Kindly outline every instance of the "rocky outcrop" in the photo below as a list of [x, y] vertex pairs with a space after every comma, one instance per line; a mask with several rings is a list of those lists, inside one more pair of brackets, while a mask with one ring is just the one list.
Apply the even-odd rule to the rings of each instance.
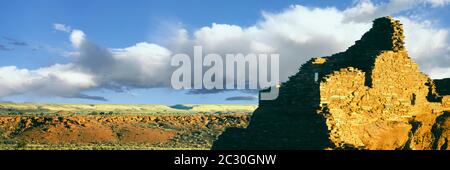
[[418, 65], [409, 57], [404, 45], [404, 39], [402, 25], [399, 21], [389, 17], [384, 17], [375, 20], [372, 28], [361, 39], [344, 52], [325, 57], [314, 58], [301, 66], [299, 72], [291, 77], [287, 82], [281, 84], [279, 97], [272, 101], [260, 101], [259, 107], [254, 113], [249, 125], [246, 129], [230, 128], [222, 134], [214, 144], [212, 149], [391, 149], [412, 149], [416, 150], [433, 149], [448, 149], [449, 125], [450, 96], [445, 96], [450, 88], [441, 81], [437, 84], [420, 71]]

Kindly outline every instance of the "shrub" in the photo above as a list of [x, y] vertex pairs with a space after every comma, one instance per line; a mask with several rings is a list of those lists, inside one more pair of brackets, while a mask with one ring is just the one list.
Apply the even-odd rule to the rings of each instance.
[[27, 145], [28, 144], [24, 141], [19, 141], [16, 143], [16, 147], [19, 148], [25, 148]]

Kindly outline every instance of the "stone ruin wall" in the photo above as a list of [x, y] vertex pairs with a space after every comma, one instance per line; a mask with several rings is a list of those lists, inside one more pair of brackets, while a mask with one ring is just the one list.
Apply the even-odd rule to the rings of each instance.
[[[448, 142], [450, 135], [450, 96], [440, 95], [437, 91], [434, 82], [419, 70], [419, 66], [409, 57], [405, 48], [402, 24], [390, 17], [384, 17], [375, 20], [372, 28], [359, 40], [352, 46], [344, 52], [325, 57], [313, 58], [301, 66], [298, 73], [290, 77], [288, 81], [280, 85], [279, 97], [272, 101], [259, 101], [259, 107], [254, 113], [247, 129], [236, 129], [223, 134], [215, 144], [213, 149], [237, 148], [274, 149], [344, 149], [348, 148], [367, 149], [449, 149]], [[439, 87], [446, 89], [450, 87]]]
[[[428, 77], [420, 72], [417, 65], [410, 59], [405, 51], [396, 52], [390, 51], [386, 51], [376, 57], [375, 64], [371, 74], [372, 87], [368, 87], [364, 85], [365, 79], [365, 72], [351, 67], [342, 69], [326, 76], [320, 84], [320, 94], [321, 98], [320, 105], [321, 109], [318, 113], [323, 114], [326, 118], [327, 125], [330, 132], [330, 140], [338, 147], [346, 147], [346, 145], [358, 148], [373, 149], [382, 149], [388, 147], [400, 148], [409, 143], [409, 148], [418, 149], [431, 149], [433, 140], [431, 132], [434, 121], [437, 117], [443, 114], [445, 103], [433, 102], [428, 102], [429, 92], [429, 87], [425, 84], [429, 81]], [[413, 122], [417, 122], [421, 125], [414, 126]]]
[[443, 107], [447, 109], [448, 110], [450, 110], [450, 96], [444, 96], [442, 100]]
[[[375, 58], [373, 67], [365, 72], [351, 67], [343, 68], [325, 76], [320, 84], [320, 108], [318, 113], [325, 116], [329, 133], [329, 138], [337, 148], [353, 147], [367, 149], [400, 149], [404, 148], [415, 149], [433, 149], [434, 141], [437, 136], [432, 134], [436, 119], [448, 110], [450, 96], [439, 96], [434, 90], [434, 84], [427, 76], [420, 72], [419, 67], [408, 55], [403, 45], [404, 36], [402, 26], [398, 21], [389, 18], [393, 27], [390, 41], [392, 46], [391, 50], [382, 50]], [[362, 48], [356, 45], [353, 49]], [[362, 42], [369, 37], [363, 37]]]
[[[434, 84], [427, 76], [420, 72], [418, 65], [410, 58], [403, 45], [404, 38], [402, 26], [399, 21], [388, 18], [391, 22], [392, 30], [389, 43], [392, 47], [388, 50], [383, 50], [375, 58], [373, 67], [365, 72], [351, 67], [342, 69], [326, 76], [320, 84], [321, 108], [319, 113], [325, 116], [329, 133], [329, 137], [333, 144], [338, 148], [352, 147], [368, 149], [400, 149], [404, 148], [415, 149], [431, 149], [436, 148], [434, 140], [439, 137], [432, 133], [438, 116], [444, 115], [444, 111], [448, 111], [448, 103], [450, 96], [441, 96], [437, 99], [438, 94], [434, 90]], [[368, 45], [355, 45], [354, 49], [361, 48]], [[369, 33], [359, 42], [364, 42]], [[375, 24], [373, 29], [377, 29]], [[367, 73], [371, 73], [368, 78]]]
[[[397, 20], [388, 17], [375, 20], [373, 28], [344, 53], [329, 57], [322, 57], [314, 58], [302, 66], [298, 74], [292, 77], [289, 81], [297, 83], [286, 83], [281, 91], [282, 98], [276, 102], [271, 102], [272, 106], [288, 105], [320, 101], [317, 112], [325, 117], [330, 140], [334, 148], [344, 148], [349, 147], [367, 149], [399, 149], [403, 148], [418, 149], [433, 149], [433, 142], [436, 138], [432, 131], [436, 119], [443, 114], [450, 104], [450, 96], [441, 96], [441, 100], [433, 101], [429, 95], [438, 95], [433, 89], [433, 82], [424, 74], [420, 72], [419, 67], [409, 56], [404, 46], [404, 40], [402, 24]], [[319, 95], [314, 97], [315, 88], [319, 88]], [[320, 82], [315, 84], [317, 75]], [[348, 59], [350, 54], [352, 62]], [[314, 103], [309, 105], [314, 107]]]

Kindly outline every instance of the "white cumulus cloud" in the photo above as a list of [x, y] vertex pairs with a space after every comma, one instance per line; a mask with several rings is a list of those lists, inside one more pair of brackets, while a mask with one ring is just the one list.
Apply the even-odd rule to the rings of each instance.
[[71, 32], [72, 29], [70, 27], [63, 24], [58, 23], [54, 23], [56, 24], [53, 24], [53, 28], [58, 31], [66, 32], [70, 33], [68, 32]]

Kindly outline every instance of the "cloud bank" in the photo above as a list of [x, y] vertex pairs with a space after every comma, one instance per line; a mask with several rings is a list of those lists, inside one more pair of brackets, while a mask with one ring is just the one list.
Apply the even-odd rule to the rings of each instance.
[[202, 46], [205, 53], [216, 53], [221, 55], [243, 53], [280, 53], [280, 81], [286, 81], [290, 75], [295, 74], [301, 64], [313, 57], [328, 55], [343, 51], [350, 46], [371, 28], [371, 21], [375, 18], [387, 15], [394, 15], [404, 23], [407, 47], [411, 57], [419, 63], [423, 71], [434, 78], [450, 77], [450, 61], [449, 34], [448, 29], [438, 27], [431, 21], [405, 15], [398, 14], [418, 7], [437, 8], [448, 4], [449, 0], [418, 0], [414, 1], [394, 0], [384, 3], [375, 4], [370, 1], [363, 0], [344, 10], [331, 7], [325, 8], [314, 8], [298, 5], [294, 5], [278, 13], [262, 12], [262, 20], [249, 27], [215, 23], [190, 32], [183, 28], [176, 29], [172, 37], [167, 37], [169, 43], [163, 44], [157, 44], [146, 42], [140, 42], [130, 47], [118, 48], [111, 48], [103, 47], [89, 40], [87, 34], [81, 30], [75, 29], [62, 24], [53, 24], [55, 30], [70, 33], [69, 39], [74, 51], [67, 52], [73, 61], [67, 64], [57, 64], [33, 70], [18, 68], [14, 66], [0, 67], [0, 88], [0, 97], [29, 93], [45, 96], [58, 96], [70, 98], [79, 98], [106, 101], [104, 97], [85, 95], [84, 91], [95, 88], [111, 89], [119, 92], [128, 89], [139, 88], [170, 87], [170, 77], [173, 69], [170, 65], [171, 56], [176, 53], [184, 53], [191, 54], [194, 46]]
[[376, 4], [369, 0], [360, 0], [355, 2], [355, 6], [347, 9], [342, 12], [346, 15], [346, 21], [364, 22], [368, 20], [372, 20], [377, 18], [381, 16], [385, 16], [395, 14], [406, 11], [416, 8], [431, 6], [432, 7], [441, 7], [446, 5], [450, 3], [450, 0], [391, 0], [387, 2], [383, 2]]
[[0, 51], [11, 51], [14, 49], [10, 48], [9, 48], [4, 45], [0, 44]]
[[259, 98], [256, 96], [236, 96], [234, 97], [230, 97], [225, 99], [225, 100], [230, 101], [251, 101], [256, 100]]

